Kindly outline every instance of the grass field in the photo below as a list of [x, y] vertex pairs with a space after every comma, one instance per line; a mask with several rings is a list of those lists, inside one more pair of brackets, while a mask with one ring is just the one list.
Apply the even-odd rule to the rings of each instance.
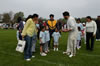
[[1, 30], [0, 28], [0, 66], [100, 66], [100, 42], [96, 42], [95, 45], [94, 51], [93, 52], [91, 51], [87, 51], [85, 47], [85, 45], [82, 41], [82, 47], [78, 52], [77, 50], [77, 55], [75, 57], [71, 58], [70, 58], [66, 55], [61, 54], [64, 53], [62, 52], [66, 50], [67, 44], [66, 46], [67, 40], [67, 33], [63, 33], [62, 36], [61, 40], [60, 41], [59, 50], [58, 52], [54, 52], [51, 48], [51, 52], [45, 57], [41, 57], [39, 53], [39, 43], [37, 43], [37, 47], [36, 50], [37, 52], [35, 54], [36, 57], [31, 60], [33, 61], [27, 62], [25, 61], [24, 58], [23, 54], [16, 52], [15, 49], [17, 44], [16, 35], [16, 30]]

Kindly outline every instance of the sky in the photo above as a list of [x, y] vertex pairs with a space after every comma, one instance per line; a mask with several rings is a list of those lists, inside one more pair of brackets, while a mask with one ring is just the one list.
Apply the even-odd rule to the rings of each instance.
[[40, 15], [38, 16], [45, 18], [49, 18], [49, 14], [53, 14], [55, 15], [55, 19], [63, 18], [62, 14], [65, 10], [66, 11], [70, 12], [71, 16], [79, 18], [80, 17], [84, 17], [88, 16], [97, 17], [99, 14], [100, 16], [100, 6], [99, 8], [100, 4], [100, 0], [0, 0], [0, 14], [7, 12], [12, 11], [15, 13], [20, 11], [24, 12], [25, 16], [26, 17], [31, 14], [37, 13], [38, 14]]

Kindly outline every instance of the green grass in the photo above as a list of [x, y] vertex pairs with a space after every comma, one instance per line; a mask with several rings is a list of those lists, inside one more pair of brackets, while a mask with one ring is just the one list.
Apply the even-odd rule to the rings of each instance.
[[62, 52], [66, 50], [67, 44], [67, 33], [63, 33], [62, 35], [62, 39], [61, 37], [59, 48], [59, 52], [54, 52], [52, 49], [51, 52], [45, 57], [41, 57], [39, 53], [39, 43], [37, 43], [37, 49], [36, 47], [37, 52], [35, 54], [36, 58], [33, 58], [32, 61], [28, 62], [25, 61], [24, 58], [23, 54], [20, 53], [15, 51], [16, 45], [17, 45], [16, 34], [16, 30], [4, 30], [0, 29], [0, 66], [100, 66], [100, 42], [96, 42], [95, 45], [94, 51], [93, 52], [89, 51], [87, 51], [84, 43], [82, 41], [82, 48], [78, 51], [77, 52], [76, 56], [72, 58], [70, 58], [66, 55], [63, 55]]

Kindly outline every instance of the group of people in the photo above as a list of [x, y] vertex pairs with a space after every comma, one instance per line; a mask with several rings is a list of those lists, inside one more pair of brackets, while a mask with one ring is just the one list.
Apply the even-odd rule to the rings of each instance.
[[[37, 14], [30, 15], [26, 20], [25, 23], [22, 21], [21, 22], [21, 18], [18, 18], [19, 23], [17, 27], [18, 31], [17, 29], [17, 36], [18, 40], [24, 40], [26, 41], [26, 45], [24, 51], [24, 58], [28, 61], [30, 61], [33, 56], [33, 58], [35, 57], [33, 53], [37, 51], [35, 50], [36, 46], [36, 42], [38, 38], [39, 39], [40, 47], [40, 54], [41, 56], [45, 56], [50, 52], [50, 48], [52, 48], [55, 50], [53, 51], [57, 51], [59, 50], [58, 47], [61, 35], [61, 32], [68, 32], [68, 33], [67, 50], [64, 52], [62, 53], [65, 54], [69, 55], [69, 57], [72, 57], [76, 55], [76, 49], [80, 50], [79, 49], [81, 48], [81, 44], [82, 38], [83, 36], [86, 44], [86, 49], [89, 50], [93, 51], [95, 39], [96, 33], [97, 32], [98, 36], [99, 36], [99, 29], [97, 30], [97, 27], [99, 27], [97, 24], [99, 23], [100, 25], [99, 21], [97, 20], [98, 23], [96, 24], [96, 22], [89, 16], [86, 17], [86, 22], [87, 20], [86, 24], [82, 24], [80, 19], [75, 20], [75, 18], [70, 16], [70, 13], [66, 11], [63, 14], [64, 19], [68, 20], [67, 21], [64, 27], [63, 28], [60, 22], [59, 23], [55, 20], [54, 19], [54, 15], [52, 14], [49, 15], [50, 19], [46, 22], [48, 23], [43, 22], [43, 25], [39, 24], [38, 19], [39, 15]], [[98, 42], [100, 39], [100, 37], [99, 37], [97, 37]], [[100, 17], [99, 15], [99, 19], [100, 21]], [[52, 40], [53, 37], [53, 42]], [[90, 42], [91, 39], [91, 44]], [[51, 46], [52, 43], [52, 47]]]

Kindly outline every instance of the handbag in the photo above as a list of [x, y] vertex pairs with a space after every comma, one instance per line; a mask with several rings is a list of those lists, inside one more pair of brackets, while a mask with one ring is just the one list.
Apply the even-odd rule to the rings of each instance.
[[19, 40], [17, 45], [16, 50], [17, 51], [21, 53], [25, 52], [24, 51], [25, 45], [26, 45], [26, 41], [22, 40]]

